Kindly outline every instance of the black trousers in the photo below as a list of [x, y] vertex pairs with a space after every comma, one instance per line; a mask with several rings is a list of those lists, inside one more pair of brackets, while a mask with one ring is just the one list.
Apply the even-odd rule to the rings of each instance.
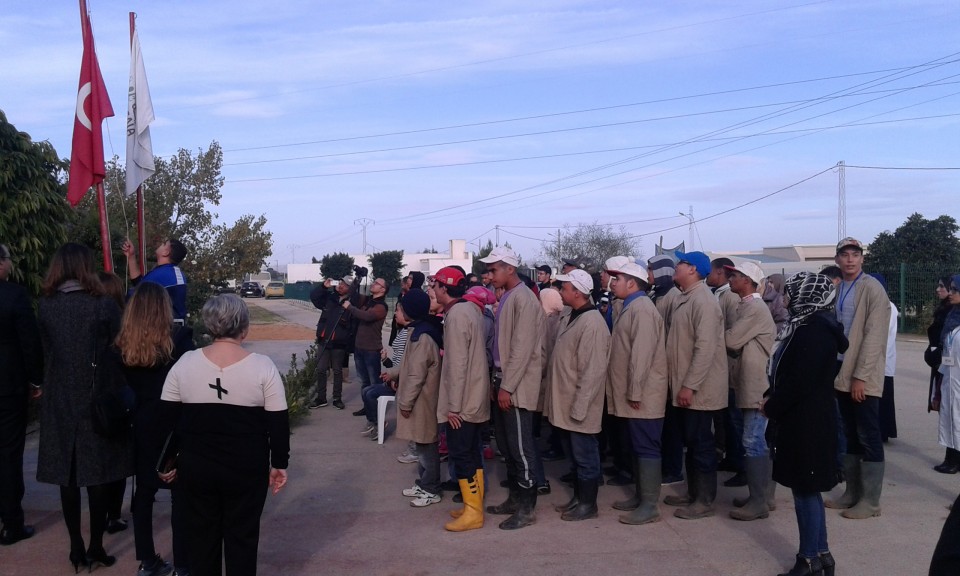
[[477, 471], [483, 467], [481, 454], [478, 448], [480, 444], [480, 435], [483, 424], [474, 423], [463, 421], [459, 429], [454, 429], [448, 425], [447, 430], [447, 449], [455, 472], [456, 480], [472, 478]]
[[220, 466], [193, 455], [181, 454], [178, 470], [178, 480], [181, 484], [186, 520], [189, 526], [188, 539], [188, 552], [191, 576], [221, 576], [225, 565], [227, 576], [254, 576], [257, 572], [257, 559], [259, 539], [260, 520], [267, 493], [269, 469], [265, 464], [260, 472], [253, 473]]
[[536, 485], [537, 477], [536, 470], [539, 460], [539, 456], [533, 436], [533, 412], [512, 406], [506, 412], [497, 407], [494, 412], [494, 419], [498, 446], [506, 462], [508, 480], [514, 482], [522, 488], [530, 488]]
[[23, 462], [28, 403], [26, 394], [0, 396], [0, 519], [5, 527], [12, 528], [22, 527], [24, 520], [24, 513], [22, 507], [22, 500], [25, 492], [23, 476]]

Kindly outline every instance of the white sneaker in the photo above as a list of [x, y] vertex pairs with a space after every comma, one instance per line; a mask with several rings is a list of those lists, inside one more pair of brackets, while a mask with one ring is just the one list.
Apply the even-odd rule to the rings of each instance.
[[397, 461], [401, 463], [419, 463], [419, 457], [414, 454], [410, 454], [409, 452], [405, 452], [397, 456]]
[[402, 490], [402, 495], [406, 497], [420, 497], [429, 493], [425, 491], [418, 485], [414, 485], [413, 487]]
[[367, 423], [363, 429], [361, 433], [361, 435], [366, 436], [370, 434], [372, 432], [376, 432], [377, 428], [376, 424], [372, 423]]
[[425, 507], [437, 503], [441, 502], [441, 496], [434, 494], [421, 490], [422, 494], [421, 496], [411, 501], [410, 505], [414, 507]]

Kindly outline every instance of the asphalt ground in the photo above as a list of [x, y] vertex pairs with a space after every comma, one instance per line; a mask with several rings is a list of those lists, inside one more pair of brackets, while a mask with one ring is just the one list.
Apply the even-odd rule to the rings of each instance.
[[[562, 522], [552, 506], [567, 501], [571, 492], [556, 479], [569, 468], [566, 462], [545, 463], [554, 493], [539, 498], [536, 525], [514, 532], [498, 530], [499, 517], [487, 515], [483, 529], [455, 534], [442, 529], [454, 505], [448, 492], [440, 503], [417, 510], [400, 492], [414, 483], [418, 467], [395, 460], [406, 444], [390, 435], [382, 447], [360, 435], [364, 419], [350, 414], [359, 407], [359, 383], [356, 376], [344, 386], [345, 411], [330, 406], [312, 411], [304, 423], [293, 430], [288, 486], [278, 495], [269, 495], [263, 515], [259, 555], [259, 573], [287, 575], [339, 574], [352, 575], [510, 574], [615, 575], [638, 573], [654, 575], [769, 575], [784, 571], [792, 564], [798, 541], [795, 515], [788, 490], [781, 487], [777, 494], [778, 509], [767, 519], [740, 523], [727, 517], [733, 497], [745, 494], [746, 488], [719, 488], [716, 517], [685, 521], [672, 516], [673, 508], [661, 504], [661, 522], [643, 526], [620, 525], [611, 502], [624, 498], [631, 488], [604, 486], [599, 490], [600, 517], [582, 522]], [[936, 415], [925, 412], [928, 371], [922, 360], [923, 340], [902, 337], [897, 344], [896, 399], [899, 437], [886, 444], [886, 473], [882, 495], [883, 516], [866, 520], [846, 520], [836, 510], [826, 510], [829, 541], [841, 574], [924, 575], [948, 509], [960, 489], [960, 475], [941, 475], [930, 469], [942, 460], [943, 450], [937, 443]], [[24, 503], [27, 520], [38, 529], [34, 538], [0, 549], [0, 575], [70, 574], [68, 536], [62, 521], [57, 487], [36, 482], [37, 433], [28, 434], [25, 464], [27, 491]], [[97, 572], [135, 574], [136, 568], [132, 529], [104, 537], [107, 552], [118, 556], [117, 565]], [[270, 355], [284, 372], [293, 353], [303, 352], [310, 340], [281, 341], [246, 342], [248, 349]], [[253, 301], [294, 323], [313, 328], [318, 315], [307, 303]], [[171, 555], [168, 493], [160, 492], [155, 510], [156, 549], [168, 560]], [[498, 484], [504, 476], [504, 465], [496, 459], [485, 461], [489, 482], [486, 503], [499, 503], [507, 494]], [[683, 491], [683, 484], [663, 488], [663, 495]], [[129, 520], [129, 489], [123, 515]], [[391, 425], [397, 415], [392, 408], [387, 420]]]

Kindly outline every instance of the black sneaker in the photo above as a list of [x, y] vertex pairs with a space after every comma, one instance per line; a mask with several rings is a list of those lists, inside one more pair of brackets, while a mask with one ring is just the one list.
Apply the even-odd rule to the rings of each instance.
[[544, 483], [537, 486], [537, 493], [540, 495], [547, 495], [551, 494], [551, 487], [549, 481], [545, 480]]
[[334, 407], [338, 409], [338, 410], [342, 410], [346, 408], [343, 402], [339, 399], [335, 399], [332, 403]]
[[35, 532], [34, 527], [25, 525], [18, 528], [4, 528], [0, 533], [0, 545], [7, 546], [12, 545], [19, 541], [31, 538]]
[[366, 415], [366, 411], [364, 407], [362, 407], [358, 410], [353, 412], [352, 415], [355, 416], [364, 416]]
[[315, 409], [321, 407], [325, 407], [329, 404], [326, 399], [321, 399], [317, 398], [319, 399], [315, 399], [308, 404], [308, 409]]

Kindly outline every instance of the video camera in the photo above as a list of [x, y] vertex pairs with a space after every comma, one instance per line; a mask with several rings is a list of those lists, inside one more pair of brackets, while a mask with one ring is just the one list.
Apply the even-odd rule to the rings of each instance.
[[367, 277], [368, 273], [368, 269], [366, 267], [356, 266], [356, 264], [353, 268], [356, 277], [359, 279]]

